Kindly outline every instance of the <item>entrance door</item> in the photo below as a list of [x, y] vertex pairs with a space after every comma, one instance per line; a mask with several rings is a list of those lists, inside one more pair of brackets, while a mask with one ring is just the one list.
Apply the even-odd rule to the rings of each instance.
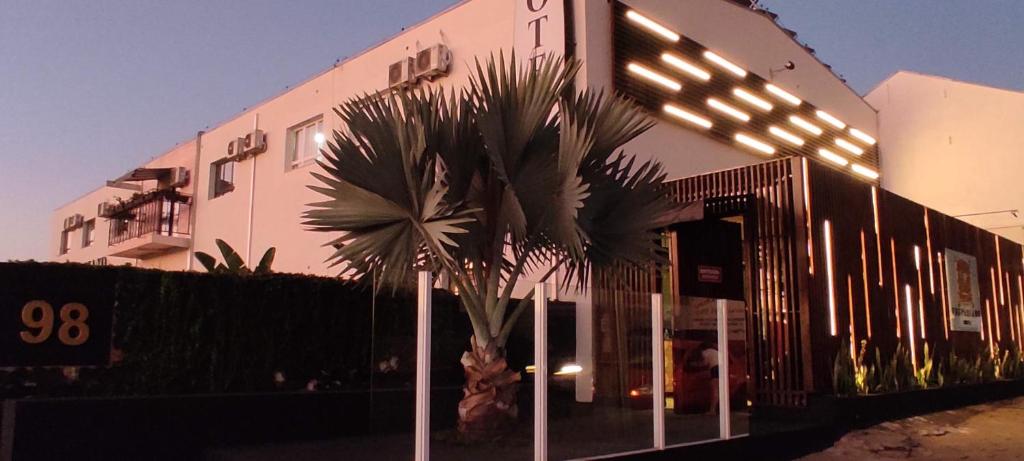
[[747, 434], [747, 319], [745, 302], [742, 219], [732, 221], [709, 219], [678, 224], [670, 228], [671, 293], [667, 293], [664, 319], [666, 343], [666, 375], [666, 445], [690, 443]]

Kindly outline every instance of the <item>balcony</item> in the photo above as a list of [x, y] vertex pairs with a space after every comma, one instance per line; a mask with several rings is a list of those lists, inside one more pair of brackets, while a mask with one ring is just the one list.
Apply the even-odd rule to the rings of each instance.
[[138, 259], [145, 259], [188, 248], [190, 243], [190, 197], [183, 195], [172, 189], [161, 189], [142, 194], [137, 194], [128, 200], [104, 205], [101, 216], [108, 218], [110, 222], [108, 244], [110, 248], [110, 256]]

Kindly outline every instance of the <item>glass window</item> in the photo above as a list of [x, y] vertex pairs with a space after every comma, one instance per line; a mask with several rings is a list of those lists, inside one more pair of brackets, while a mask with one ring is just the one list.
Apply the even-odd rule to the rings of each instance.
[[68, 251], [68, 236], [69, 234], [67, 230], [61, 231], [60, 240], [59, 254], [62, 255], [66, 254]]
[[234, 166], [234, 161], [227, 161], [212, 164], [212, 175], [213, 181], [211, 185], [211, 198], [215, 198], [225, 194], [234, 190], [233, 174]]
[[296, 168], [304, 165], [318, 157], [320, 149], [324, 141], [323, 130], [323, 119], [319, 117], [311, 121], [305, 122], [290, 129], [288, 136], [288, 159], [290, 168]]
[[83, 226], [82, 241], [82, 248], [89, 247], [94, 242], [95, 234], [95, 219], [92, 219], [85, 222]]

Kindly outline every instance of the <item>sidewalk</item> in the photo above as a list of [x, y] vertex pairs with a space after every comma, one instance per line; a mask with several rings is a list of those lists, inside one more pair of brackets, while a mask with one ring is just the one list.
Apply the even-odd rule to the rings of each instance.
[[829, 449], [801, 458], [806, 461], [855, 460], [878, 459], [963, 460], [979, 460], [992, 461], [1024, 459], [1024, 396], [1019, 398], [966, 407], [888, 422], [846, 434]]

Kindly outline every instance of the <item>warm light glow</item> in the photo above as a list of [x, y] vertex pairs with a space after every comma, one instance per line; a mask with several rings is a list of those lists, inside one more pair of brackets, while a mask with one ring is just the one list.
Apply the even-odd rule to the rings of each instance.
[[[899, 307], [899, 293], [898, 286], [899, 286], [895, 255], [896, 251], [894, 238], [890, 238], [890, 249], [893, 284], [894, 304], [896, 324], [896, 333], [898, 338], [900, 338], [902, 328]], [[909, 313], [910, 305], [908, 304], [907, 308]]]
[[769, 126], [769, 132], [773, 135], [789, 142], [797, 146], [803, 146], [805, 142], [803, 139], [787, 131], [776, 126]]
[[770, 155], [775, 153], [775, 148], [763, 142], [743, 133], [737, 133], [735, 136], [736, 141], [746, 145], [762, 153]]
[[830, 332], [832, 336], [837, 336], [837, 329], [836, 306], [833, 268], [833, 256], [832, 241], [831, 224], [829, 220], [825, 220], [823, 224], [823, 228], [826, 263], [826, 271], [828, 290], [828, 300], [830, 319]]
[[861, 229], [860, 234], [862, 268], [862, 276], [864, 296], [864, 303], [863, 305], [865, 313], [867, 329], [867, 337], [870, 339], [872, 335], [871, 314], [870, 294], [869, 289], [867, 262], [865, 233], [863, 229]]
[[920, 248], [917, 244], [913, 246], [914, 252], [915, 264], [917, 275], [918, 301], [919, 323], [920, 325], [921, 339], [926, 339], [926, 326], [924, 312], [924, 306], [923, 302], [924, 296], [921, 267], [921, 261]]
[[846, 124], [830, 114], [824, 111], [818, 110], [816, 112], [816, 116], [820, 119], [830, 124], [839, 129], [844, 129], [846, 126]]
[[802, 100], [790, 93], [770, 83], [769, 83], [764, 86], [768, 92], [782, 100], [794, 106], [799, 106], [802, 102]]
[[711, 76], [707, 71], [688, 62], [679, 57], [669, 53], [663, 53], [661, 57], [662, 60], [673, 67], [686, 73], [702, 81], [708, 81]]
[[855, 145], [844, 139], [840, 138], [836, 138], [835, 143], [838, 146], [849, 152], [859, 156], [865, 153], [863, 149]]
[[679, 91], [682, 87], [681, 83], [678, 82], [661, 74], [635, 63], [630, 63], [627, 67], [629, 71], [650, 81], [658, 84], [672, 91]]
[[944, 336], [948, 341], [949, 335], [949, 325], [946, 289], [945, 286], [945, 277], [946, 277], [944, 265], [944, 261], [940, 252], [936, 252], [936, 258], [938, 262], [939, 270], [940, 291], [940, 295], [943, 318], [944, 330]]
[[583, 369], [580, 365], [571, 363], [562, 366], [559, 370], [553, 374], [557, 376], [574, 375], [580, 373]]
[[319, 132], [317, 132], [314, 136], [314, 140], [316, 144], [321, 145], [325, 142], [326, 138], [324, 134]]
[[1000, 318], [998, 310], [998, 305], [995, 301], [997, 297], [996, 282], [998, 278], [994, 269], [990, 267], [990, 276], [992, 288], [993, 302], [992, 301], [993, 306], [992, 313], [994, 314], [995, 322], [995, 332], [997, 341], [1001, 341], [1001, 329]]
[[663, 109], [668, 114], [703, 128], [708, 129], [712, 127], [713, 125], [711, 121], [695, 114], [691, 113], [671, 104], [666, 104]]
[[808, 162], [806, 157], [801, 157], [801, 166], [804, 180], [803, 195], [805, 210], [805, 214], [806, 218], [805, 223], [807, 234], [808, 268], [809, 274], [813, 276], [815, 272], [814, 267], [814, 251], [812, 225], [812, 213], [810, 193], [811, 183], [811, 179], [808, 172]]
[[878, 265], [878, 286], [884, 286], [882, 255], [882, 248], [880, 234], [880, 225], [877, 195], [877, 188], [872, 185], [871, 192], [874, 222], [874, 231], [876, 238], [877, 259]]
[[869, 145], [873, 145], [877, 143], [876, 139], [865, 133], [855, 128], [849, 128], [849, 133], [855, 138]]
[[807, 132], [814, 135], [818, 135], [822, 134], [823, 130], [819, 127], [796, 115], [789, 116], [789, 121], [793, 124]]
[[773, 105], [767, 101], [754, 95], [747, 91], [741, 88], [734, 88], [733, 93], [734, 95], [753, 106], [765, 111], [770, 111], [773, 109]]
[[905, 284], [905, 288], [907, 311], [906, 309], [907, 315], [909, 338], [909, 342], [912, 362], [914, 369], [917, 369], [916, 348], [914, 334], [914, 326], [911, 306], [913, 305], [911, 293], [911, 288], [909, 284]]
[[633, 22], [666, 39], [672, 42], [678, 42], [680, 38], [679, 34], [676, 33], [658, 23], [635, 11], [631, 10], [626, 13], [626, 17]]
[[706, 59], [714, 63], [720, 67], [730, 72], [738, 77], [743, 78], [747, 76], [747, 71], [744, 69], [720, 56], [711, 51], [706, 51], [702, 54]]
[[[1001, 262], [1001, 252], [999, 236], [997, 235], [993, 235], [993, 239], [995, 244], [997, 265], [997, 275], [1001, 275], [1003, 272]], [[1005, 305], [1006, 301], [1004, 295], [1002, 279], [998, 277], [999, 289], [999, 296], [1000, 304]]]
[[819, 156], [836, 164], [841, 166], [845, 166], [849, 164], [849, 161], [841, 156], [833, 152], [823, 148], [818, 150]]
[[930, 233], [930, 221], [927, 207], [925, 208], [923, 217], [926, 236], [926, 247], [928, 259], [928, 265], [929, 281], [930, 293], [934, 295], [935, 294], [934, 273], [933, 266], [932, 249]]
[[872, 179], [877, 179], [879, 176], [878, 172], [867, 167], [857, 164], [853, 164], [851, 168], [856, 173], [867, 178]]
[[708, 98], [707, 103], [710, 107], [734, 118], [741, 121], [746, 122], [750, 120], [750, 115], [734, 107], [724, 103], [714, 98]]

